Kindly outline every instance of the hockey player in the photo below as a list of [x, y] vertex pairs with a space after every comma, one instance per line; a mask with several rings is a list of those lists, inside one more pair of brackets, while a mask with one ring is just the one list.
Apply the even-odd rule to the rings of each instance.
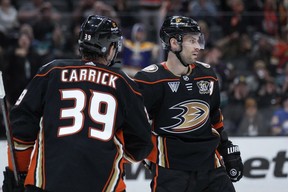
[[[81, 192], [79, 191], [112, 192], [125, 191], [125, 185], [122, 179], [123, 171], [123, 158], [133, 161], [141, 161], [149, 154], [153, 146], [151, 140], [151, 130], [145, 110], [142, 97], [135, 82], [118, 69], [111, 67], [121, 45], [122, 36], [117, 24], [107, 17], [92, 15], [87, 18], [82, 25], [79, 37], [80, 52], [82, 56], [82, 60], [55, 60], [42, 67], [19, 98], [10, 114], [10, 118], [13, 135], [13, 141], [15, 148], [15, 161], [20, 174], [24, 175], [26, 191]], [[10, 158], [9, 169], [6, 169], [3, 191], [9, 191], [13, 178], [12, 168]]]
[[[164, 48], [168, 53], [167, 61], [157, 64], [150, 65], [136, 74], [135, 78], [141, 90], [147, 110], [152, 121], [152, 140], [155, 146], [147, 159], [151, 162], [151, 169], [153, 176], [150, 187], [152, 191], [163, 192], [234, 192], [235, 190], [231, 181], [237, 181], [242, 177], [243, 171], [243, 166], [238, 146], [233, 144], [227, 137], [223, 127], [222, 115], [219, 108], [220, 104], [220, 97], [218, 83], [218, 79], [209, 64], [203, 63], [196, 61], [198, 55], [201, 49], [204, 49], [204, 37], [196, 21], [190, 18], [181, 16], [170, 16], [165, 19], [160, 31], [160, 35]], [[221, 163], [222, 156], [224, 161], [225, 167]]]

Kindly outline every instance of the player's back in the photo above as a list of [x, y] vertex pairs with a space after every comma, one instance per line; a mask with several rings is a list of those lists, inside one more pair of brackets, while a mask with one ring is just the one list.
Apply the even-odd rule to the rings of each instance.
[[[36, 118], [27, 123], [31, 133], [25, 138], [21, 138], [22, 134], [18, 133], [19, 139], [30, 141], [37, 139], [35, 151], [28, 175], [28, 184], [32, 184], [50, 191], [114, 191], [121, 180], [120, 176], [123, 170], [122, 153], [122, 141], [118, 138], [114, 137], [114, 133], [120, 130], [125, 122], [125, 116], [127, 105], [133, 105], [138, 106], [137, 100], [130, 93], [137, 92], [132, 84], [126, 82], [132, 81], [117, 69], [100, 65], [90, 62], [86, 63], [79, 60], [56, 60], [42, 67], [41, 71], [37, 74], [19, 99], [17, 105], [22, 103], [22, 97], [25, 104], [30, 106], [25, 115], [20, 111], [15, 110], [12, 114], [12, 119], [20, 113], [19, 118]], [[26, 128], [27, 124], [23, 126], [24, 119], [11, 122], [14, 128], [19, 132], [24, 131], [20, 127]], [[29, 100], [26, 99], [25, 94], [32, 94]], [[37, 123], [40, 118], [40, 127]]]

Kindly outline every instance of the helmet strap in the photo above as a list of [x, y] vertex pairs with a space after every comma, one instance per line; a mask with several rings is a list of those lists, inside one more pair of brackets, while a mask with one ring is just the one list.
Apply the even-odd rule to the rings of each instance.
[[176, 56], [183, 66], [188, 67], [189, 65], [190, 64], [186, 64], [182, 59], [180, 55], [180, 52], [182, 51], [182, 47], [181, 45], [181, 50], [179, 51], [172, 52], [176, 55]]
[[180, 46], [180, 50], [178, 51], [173, 51], [171, 50], [171, 46], [170, 49], [172, 53], [173, 52], [174, 53], [180, 62], [183, 66], [187, 67], [190, 65], [186, 63], [182, 60], [182, 59], [180, 55], [180, 54], [182, 51], [183, 50], [182, 45], [182, 38], [181, 36], [178, 40], [179, 46]]
[[172, 52], [171, 47], [170, 45], [170, 51], [171, 49], [172, 53], [174, 53], [182, 65], [184, 65], [184, 67], [188, 67], [190, 65], [186, 63], [185, 63], [181, 57], [180, 54], [181, 53], [183, 49], [182, 44], [183, 37], [182, 34], [178, 35], [179, 36], [173, 38], [176, 38], [178, 43], [180, 47], [180, 50], [178, 51], [173, 51]]

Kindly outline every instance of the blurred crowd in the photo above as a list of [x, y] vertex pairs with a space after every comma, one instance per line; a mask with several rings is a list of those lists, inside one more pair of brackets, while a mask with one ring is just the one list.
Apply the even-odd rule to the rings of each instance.
[[[199, 57], [199, 61], [209, 63], [215, 70], [218, 76], [221, 90], [222, 110], [224, 117], [225, 128], [231, 136], [281, 136], [288, 135], [288, 0], [136, 0], [107, 0], [103, 1], [95, 0], [0, 0], [0, 69], [3, 75], [9, 109], [13, 105], [27, 84], [41, 66], [55, 59], [79, 58], [78, 46], [77, 41], [81, 23], [86, 16], [93, 14], [104, 15], [116, 20], [120, 25], [124, 36], [122, 52], [118, 55], [120, 62], [119, 66], [132, 77], [138, 71], [150, 64], [165, 61], [165, 54], [162, 50], [158, 32], [166, 15], [177, 15], [190, 16], [198, 22], [205, 36], [206, 46]], [[0, 129], [0, 136], [5, 136], [3, 125]]]

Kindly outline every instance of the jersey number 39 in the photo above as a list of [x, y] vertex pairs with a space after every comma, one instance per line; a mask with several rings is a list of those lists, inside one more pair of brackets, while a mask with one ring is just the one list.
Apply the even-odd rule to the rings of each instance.
[[[87, 100], [85, 92], [79, 89], [74, 89], [72, 90], [60, 90], [61, 98], [63, 100], [74, 100], [74, 106], [71, 108], [65, 108], [61, 110], [60, 115], [60, 119], [73, 119], [74, 124], [69, 126], [65, 126], [59, 127], [58, 132], [59, 137], [78, 133], [84, 126], [85, 118], [89, 118], [96, 124], [100, 124], [103, 126], [102, 130], [96, 129], [89, 126], [88, 137], [106, 141], [112, 137], [115, 118], [115, 116], [117, 109], [117, 102], [115, 98], [111, 95], [103, 92], [91, 91], [91, 96], [89, 101], [87, 103]], [[83, 111], [87, 108], [89, 116], [85, 117]], [[104, 105], [106, 109], [101, 111], [101, 107]]]

